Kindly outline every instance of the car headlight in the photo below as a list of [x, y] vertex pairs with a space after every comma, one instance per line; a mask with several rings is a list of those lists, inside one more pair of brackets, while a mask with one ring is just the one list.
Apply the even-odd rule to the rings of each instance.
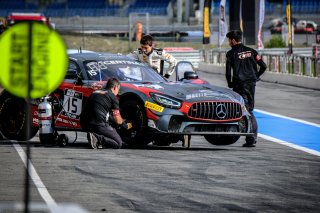
[[150, 93], [151, 96], [154, 101], [158, 104], [162, 106], [167, 108], [178, 109], [181, 107], [181, 101], [178, 100], [172, 97], [167, 96], [162, 94], [152, 93]]

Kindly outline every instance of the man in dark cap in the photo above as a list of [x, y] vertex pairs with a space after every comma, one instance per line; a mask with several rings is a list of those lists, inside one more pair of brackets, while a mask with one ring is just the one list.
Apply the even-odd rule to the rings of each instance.
[[[263, 61], [261, 56], [257, 52], [257, 51], [242, 44], [242, 32], [238, 30], [234, 30], [227, 33], [226, 37], [229, 39], [229, 44], [232, 49], [226, 53], [226, 78], [228, 83], [228, 87], [234, 89], [232, 90], [240, 94], [243, 98], [247, 109], [250, 113], [253, 126], [252, 127], [255, 134], [254, 136], [246, 136], [246, 143], [242, 146], [247, 147], [255, 147], [257, 140], [257, 133], [258, 127], [254, 113], [253, 115], [254, 105], [255, 88], [257, 80], [260, 80], [260, 76], [264, 73], [267, 67]], [[257, 65], [261, 66], [260, 67], [259, 71]]]

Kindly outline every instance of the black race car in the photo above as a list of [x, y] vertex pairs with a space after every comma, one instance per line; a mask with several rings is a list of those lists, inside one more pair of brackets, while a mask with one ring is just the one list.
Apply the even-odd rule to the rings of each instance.
[[[252, 135], [250, 115], [246, 109], [242, 97], [229, 89], [223, 88], [208, 84], [206, 81], [199, 79], [191, 64], [187, 62], [179, 62], [176, 68], [175, 81], [168, 81], [150, 67], [126, 56], [114, 54], [88, 52], [90, 53], [77, 53], [69, 54], [69, 65], [64, 81], [50, 96], [53, 111], [54, 131], [73, 130], [81, 131], [79, 119], [83, 106], [90, 94], [96, 89], [101, 88], [110, 77], [117, 77], [121, 82], [121, 89], [119, 95], [120, 109], [122, 117], [133, 123], [133, 127], [130, 131], [119, 132], [124, 141], [130, 145], [145, 145], [153, 141], [159, 144], [164, 141], [169, 144], [179, 141], [183, 137], [193, 135], [203, 135], [209, 143], [216, 145], [227, 145], [235, 143], [241, 135]], [[6, 91], [2, 91], [0, 98], [0, 131], [5, 138], [15, 140], [23, 140], [26, 122], [25, 101], [12, 95]], [[32, 100], [32, 129], [30, 137], [34, 136], [37, 132], [39, 127], [38, 110], [39, 100]]]

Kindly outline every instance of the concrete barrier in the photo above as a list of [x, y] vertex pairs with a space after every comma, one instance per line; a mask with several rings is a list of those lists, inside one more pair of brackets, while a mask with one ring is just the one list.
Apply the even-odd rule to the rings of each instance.
[[[269, 72], [266, 71], [261, 78], [263, 82], [264, 81], [268, 82], [284, 84], [294, 86], [306, 88], [311, 89], [320, 90], [320, 78], [311, 77], [292, 74]], [[225, 75], [225, 66], [219, 66], [201, 62], [198, 69], [200, 71]]]

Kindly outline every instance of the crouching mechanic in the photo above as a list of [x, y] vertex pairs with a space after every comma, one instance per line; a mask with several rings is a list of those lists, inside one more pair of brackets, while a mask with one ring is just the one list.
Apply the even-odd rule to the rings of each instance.
[[170, 54], [165, 52], [165, 50], [158, 48], [154, 48], [153, 40], [152, 36], [148, 35], [145, 35], [141, 38], [140, 42], [141, 48], [129, 54], [128, 55], [140, 61], [141, 62], [149, 64], [151, 67], [159, 73], [161, 72], [161, 60], [165, 61], [169, 63], [169, 67], [164, 75], [164, 77], [168, 79], [172, 74], [176, 65], [177, 62], [175, 58]]
[[119, 107], [119, 102], [116, 96], [120, 89], [120, 81], [115, 78], [111, 78], [107, 83], [104, 89], [94, 91], [88, 98], [86, 102], [83, 110], [80, 116], [80, 120], [81, 126], [83, 130], [88, 132], [87, 135], [89, 146], [94, 149], [101, 148], [110, 148], [117, 149], [121, 148], [123, 143], [121, 138], [115, 128], [111, 126], [109, 122], [111, 117], [115, 124], [124, 129], [130, 129], [133, 125], [130, 123], [126, 123], [122, 118], [120, 114]]

